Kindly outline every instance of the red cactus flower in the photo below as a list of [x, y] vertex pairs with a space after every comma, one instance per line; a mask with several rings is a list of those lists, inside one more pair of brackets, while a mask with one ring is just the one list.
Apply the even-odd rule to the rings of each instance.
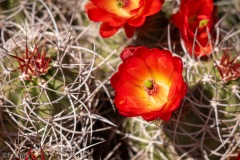
[[22, 54], [22, 52], [20, 55], [15, 52], [16, 57], [15, 55], [14, 57], [18, 60], [19, 67], [19, 71], [20, 70], [23, 76], [23, 79], [28, 80], [31, 78], [29, 77], [36, 77], [39, 75], [45, 75], [47, 72], [49, 68], [49, 66], [50, 58], [46, 58], [46, 51], [45, 53], [43, 47], [40, 53], [38, 46], [36, 45], [32, 52], [30, 51], [26, 45], [26, 49], [25, 53]]
[[170, 119], [172, 112], [176, 110], [179, 106], [182, 99], [186, 93], [186, 84], [183, 80], [182, 73], [183, 66], [180, 58], [172, 56], [171, 52], [164, 50], [160, 50], [156, 48], [151, 49], [141, 46], [139, 47], [128, 47], [124, 49], [121, 55], [123, 62], [118, 68], [118, 72], [113, 75], [110, 80], [112, 86], [115, 90], [115, 104], [118, 109], [119, 113], [124, 116], [130, 117], [137, 116], [142, 116], [145, 120], [149, 121], [154, 120], [158, 118], [162, 119], [166, 121]]
[[240, 78], [240, 64], [237, 60], [237, 57], [239, 57], [240, 53], [238, 54], [231, 60], [230, 53], [227, 52], [229, 51], [225, 51], [219, 63], [217, 63], [217, 67], [219, 71], [223, 81], [226, 82], [231, 81], [229, 80], [234, 80], [238, 78]]
[[160, 11], [161, 7], [164, 2], [164, 0], [124, 0], [91, 0], [85, 5], [85, 9], [88, 15], [89, 19], [95, 22], [102, 22], [100, 29], [100, 33], [102, 37], [106, 38], [111, 36], [115, 34], [121, 27], [124, 27], [125, 32], [127, 36], [129, 38], [133, 36], [135, 28], [138, 27], [142, 26], [142, 25], [145, 21], [146, 17], [154, 14]]
[[213, 30], [213, 27], [216, 21], [215, 11], [213, 5], [213, 1], [211, 0], [181, 0], [180, 9], [178, 12], [171, 17], [172, 22], [178, 27], [180, 31], [186, 47], [189, 53], [195, 55], [196, 57], [203, 56], [211, 54], [213, 47], [212, 41], [210, 40], [211, 34]]

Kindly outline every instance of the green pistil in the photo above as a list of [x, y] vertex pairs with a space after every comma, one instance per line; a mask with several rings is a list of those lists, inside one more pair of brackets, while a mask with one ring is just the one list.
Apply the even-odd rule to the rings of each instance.
[[118, 5], [119, 8], [123, 8], [124, 7], [124, 3], [122, 1], [118, 1], [117, 7]]
[[117, 0], [117, 5], [119, 8], [123, 8], [128, 4], [128, 0]]
[[153, 80], [148, 80], [145, 82], [145, 86], [148, 90], [152, 90], [154, 86]]
[[146, 80], [144, 83], [144, 88], [146, 92], [147, 92], [149, 96], [155, 94], [157, 90], [157, 86], [154, 80]]
[[208, 23], [210, 21], [208, 19], [204, 19], [200, 21], [199, 22], [199, 28], [205, 27]]

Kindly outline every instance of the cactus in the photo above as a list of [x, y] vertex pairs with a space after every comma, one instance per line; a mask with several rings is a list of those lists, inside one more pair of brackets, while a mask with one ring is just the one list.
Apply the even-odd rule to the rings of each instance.
[[[184, 40], [179, 31], [170, 21], [173, 10], [178, 10], [180, 1], [166, 0], [160, 12], [147, 18], [144, 25], [136, 29], [135, 36], [127, 40], [124, 31], [120, 29], [112, 38], [105, 39], [101, 38], [98, 31], [99, 25], [88, 20], [84, 7], [88, 0], [80, 1], [75, 0], [49, 1], [32, 1], [28, 0], [18, 1], [6, 0], [0, 3], [0, 30], [1, 34], [0, 41], [0, 158], [7, 159], [17, 158], [22, 159], [107, 159], [161, 159], [165, 160], [184, 159], [235, 159], [239, 155], [240, 143], [240, 102], [239, 87], [240, 67], [239, 56], [240, 52], [239, 43], [239, 2], [235, 0], [227, 2], [220, 0], [216, 1], [219, 17], [211, 34], [213, 42], [213, 51], [207, 57], [195, 57], [189, 54]], [[109, 82], [110, 76], [114, 74], [120, 62], [119, 55], [124, 47], [130, 45], [154, 48], [167, 49], [182, 59], [184, 66], [183, 76], [188, 86], [188, 91], [179, 109], [174, 112], [170, 120], [166, 122], [159, 120], [148, 122], [139, 117], [129, 118], [121, 117], [116, 111], [113, 104], [114, 94]], [[205, 26], [207, 22], [203, 20], [200, 26]]]
[[[110, 96], [105, 86], [107, 82], [108, 74], [96, 75], [97, 72], [105, 70], [113, 70], [106, 61], [109, 58], [105, 55], [111, 50], [108, 47], [101, 50], [106, 54], [100, 55], [90, 39], [86, 41], [86, 35], [78, 36], [87, 31], [89, 27], [84, 25], [78, 17], [72, 20], [83, 26], [83, 30], [70, 27], [72, 22], [67, 22], [65, 18], [69, 17], [69, 12], [64, 11], [70, 11], [74, 2], [56, 2], [56, 3], [40, 1], [22, 1], [12, 10], [0, 10], [1, 35], [0, 46], [0, 54], [1, 58], [0, 63], [0, 118], [0, 157], [6, 159], [18, 158], [21, 159], [31, 158], [46, 159], [78, 159], [91, 158], [92, 154], [93, 146], [103, 143], [104, 139], [92, 136], [94, 132], [100, 133], [115, 125], [105, 118], [98, 114], [99, 98], [102, 94]], [[75, 6], [83, 13], [82, 1]], [[59, 13], [56, 6], [65, 6]], [[103, 124], [95, 130], [97, 122]], [[113, 41], [108, 42], [116, 45]], [[81, 13], [82, 19], [85, 15]], [[54, 4], [55, 9], [51, 8]]]

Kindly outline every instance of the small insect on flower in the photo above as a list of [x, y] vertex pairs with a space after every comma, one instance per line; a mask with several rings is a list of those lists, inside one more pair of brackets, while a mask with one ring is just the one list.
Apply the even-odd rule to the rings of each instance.
[[131, 117], [138, 116], [142, 116], [145, 120], [150, 121], [154, 120], [159, 118], [165, 121], [169, 120], [172, 114], [180, 105], [181, 100], [186, 95], [187, 86], [183, 79], [182, 74], [183, 67], [182, 60], [178, 57], [172, 56], [171, 52], [167, 50], [160, 50], [156, 48], [150, 49], [142, 46], [136, 47], [130, 46], [125, 48], [121, 54], [121, 58], [123, 62], [118, 68], [118, 72], [113, 75], [110, 80], [111, 84], [115, 91], [115, 97], [114, 101], [119, 113], [124, 116]]

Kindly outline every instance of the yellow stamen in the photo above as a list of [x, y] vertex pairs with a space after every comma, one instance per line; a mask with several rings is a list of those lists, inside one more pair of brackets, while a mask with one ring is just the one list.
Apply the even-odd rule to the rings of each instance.
[[210, 21], [208, 19], [204, 19], [200, 21], [199, 22], [199, 28], [205, 27], [208, 23]]

